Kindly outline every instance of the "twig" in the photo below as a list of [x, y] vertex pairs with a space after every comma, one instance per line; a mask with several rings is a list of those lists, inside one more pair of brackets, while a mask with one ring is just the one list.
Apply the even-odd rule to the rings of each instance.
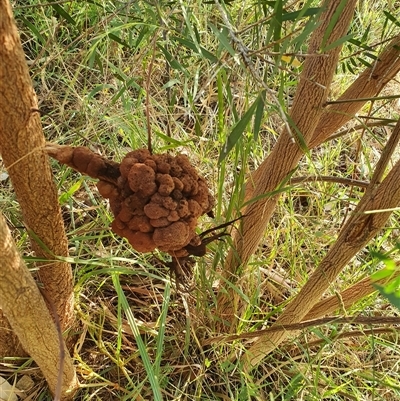
[[152, 138], [151, 134], [150, 113], [149, 109], [150, 105], [150, 82], [153, 66], [155, 55], [155, 51], [157, 35], [158, 30], [156, 30], [152, 43], [153, 52], [151, 58], [150, 63], [148, 69], [146, 81], [146, 107], [145, 114], [146, 112], [147, 132], [147, 143], [150, 154], [152, 154]]
[[[332, 340], [338, 340], [348, 338], [360, 337], [364, 336], [381, 334], [392, 333], [394, 330], [399, 331], [400, 327], [396, 327], [388, 328], [382, 327], [384, 328], [375, 328], [364, 330], [357, 330], [345, 332], [339, 334], [334, 336]], [[322, 339], [312, 341], [308, 342], [303, 342], [299, 345], [289, 344], [286, 346], [280, 348], [284, 349], [288, 352], [290, 352], [297, 348], [297, 352], [293, 354], [291, 353], [291, 358], [299, 354], [304, 355], [304, 348], [310, 349], [314, 347], [322, 345], [326, 343], [326, 340]]]
[[243, 44], [243, 43], [234, 32], [234, 28], [229, 20], [224, 9], [218, 0], [214, 0], [215, 3], [220, 12], [224, 23], [229, 32], [229, 35], [234, 44], [236, 45], [237, 49], [245, 64], [250, 71], [253, 77], [260, 83], [263, 88], [271, 97], [277, 106], [289, 136], [294, 139], [287, 117], [284, 111], [280, 105], [280, 103], [276, 96], [274, 91], [270, 89], [256, 70], [250, 56], [251, 53], [249, 48]]
[[213, 344], [219, 342], [230, 342], [241, 339], [258, 338], [256, 337], [264, 336], [270, 333], [282, 331], [295, 331], [302, 330], [309, 327], [316, 327], [328, 324], [352, 324], [367, 325], [367, 326], [379, 324], [400, 324], [400, 317], [341, 317], [331, 316], [304, 322], [274, 326], [267, 329], [257, 330], [257, 331], [233, 335], [221, 336], [208, 339], [203, 342], [202, 346]]
[[367, 181], [365, 181], [348, 178], [331, 176], [306, 176], [302, 177], [297, 177], [290, 180], [290, 184], [295, 184], [307, 182], [332, 182], [352, 186], [357, 186], [362, 188], [366, 188], [371, 184]]
[[363, 98], [347, 99], [343, 99], [331, 101], [327, 101], [326, 100], [325, 105], [338, 104], [346, 103], [363, 102], [374, 101], [381, 100], [385, 100], [396, 99], [400, 98], [400, 95], [389, 95], [387, 96], [378, 96], [370, 98]]
[[371, 188], [380, 182], [382, 178], [388, 164], [400, 140], [400, 130], [395, 129], [392, 134], [389, 138], [387, 143], [384, 148], [379, 159], [370, 182]]
[[[363, 124], [359, 124], [353, 127], [349, 128], [343, 130], [338, 132], [324, 140], [324, 143], [328, 142], [346, 135], [352, 132], [359, 131], [357, 130], [363, 129], [382, 126], [389, 126], [393, 128], [394, 126], [395, 125], [390, 125], [390, 123], [394, 123], [398, 120], [385, 119], [382, 121], [377, 121], [369, 123]], [[371, 119], [371, 117], [365, 116], [357, 116], [358, 119], [362, 118], [366, 118]]]

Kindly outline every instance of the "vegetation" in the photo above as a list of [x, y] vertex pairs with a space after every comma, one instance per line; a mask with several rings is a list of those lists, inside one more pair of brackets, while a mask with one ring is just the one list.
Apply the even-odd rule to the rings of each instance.
[[[97, 182], [51, 160], [69, 247], [69, 257], [57, 250], [50, 256], [73, 267], [76, 325], [66, 324], [81, 388], [75, 399], [240, 400], [399, 399], [397, 319], [397, 288], [399, 177], [397, 145], [399, 139], [397, 82], [400, 20], [395, 2], [327, 1], [264, 1], [163, 1], [159, 2], [79, 1], [41, 3], [30, 0], [12, 4], [38, 103], [45, 140], [56, 145], [84, 146], [119, 163], [130, 150], [151, 146], [155, 153], [185, 153], [207, 182], [215, 198], [214, 217], [201, 217], [199, 233], [239, 217], [230, 234], [208, 244], [208, 252], [184, 269], [178, 281], [170, 274], [171, 258], [164, 252], [139, 253], [111, 230], [112, 210], [96, 189]], [[50, 255], [28, 241], [26, 214], [9, 168], [0, 174], [0, 195], [6, 220], [25, 263], [33, 271]], [[33, 400], [53, 399], [31, 359], [9, 358], [1, 360], [0, 373], [16, 378], [25, 373], [35, 376], [35, 386], [27, 391]], [[21, 156], [8, 160], [1, 145], [5, 167], [21, 161]]]

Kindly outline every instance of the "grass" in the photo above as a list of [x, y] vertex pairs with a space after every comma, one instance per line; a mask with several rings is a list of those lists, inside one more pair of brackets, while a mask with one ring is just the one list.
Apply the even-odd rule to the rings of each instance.
[[[241, 208], [244, 201], [244, 181], [273, 147], [282, 123], [281, 116], [290, 106], [301, 68], [281, 58], [287, 53], [300, 53], [306, 49], [304, 41], [313, 29], [316, 1], [304, 2], [311, 16], [303, 19], [284, 14], [279, 6], [291, 14], [299, 11], [298, 3], [276, 2], [274, 11], [267, 2], [233, 2], [220, 7], [200, 1], [146, 2], [75, 2], [37, 5], [35, 1], [14, 2], [14, 10], [39, 103], [46, 140], [62, 144], [85, 145], [119, 161], [129, 149], [147, 146], [146, 112], [150, 117], [150, 127], [155, 151], [186, 152], [208, 182], [216, 198], [215, 219], [202, 219], [203, 230], [231, 219]], [[184, 288], [178, 289], [166, 266], [167, 257], [161, 253], [139, 254], [107, 228], [113, 219], [107, 204], [96, 191], [95, 182], [53, 162], [53, 170], [60, 194], [76, 285], [76, 310], [80, 325], [76, 332], [75, 360], [81, 385], [79, 400], [346, 400], [399, 400], [398, 371], [398, 341], [396, 328], [374, 329], [364, 326], [331, 324], [302, 331], [281, 346], [250, 376], [231, 355], [239, 356], [246, 350], [247, 341], [219, 342], [204, 346], [204, 340], [218, 336], [218, 323], [213, 313], [220, 274], [230, 241], [212, 243], [206, 256], [198, 260]], [[293, 295], [297, 293], [323, 257], [349, 212], [363, 194], [361, 189], [333, 183], [321, 182], [294, 186], [282, 196], [263, 243], [235, 290], [247, 302], [238, 329], [241, 333], [263, 328], [270, 323]], [[296, 176], [331, 175], [368, 180], [387, 136], [387, 130], [367, 127], [360, 140], [359, 131], [323, 145], [300, 163]], [[398, 24], [387, 17], [384, 10], [396, 16], [391, 6], [377, 0], [372, 7], [360, 2], [352, 31], [355, 37], [344, 45], [343, 57], [332, 90], [333, 99], [361, 71], [381, 42], [398, 31]], [[386, 231], [355, 258], [330, 290], [332, 295], [376, 271], [382, 265], [370, 251], [395, 249], [399, 225], [396, 211]], [[18, 207], [8, 181], [0, 181], [0, 196], [3, 209], [20, 248], [27, 257], [31, 254]], [[35, 379], [35, 386], [28, 391], [33, 400], [52, 399], [31, 360], [20, 368], [18, 360], [0, 364], [0, 372], [12, 377], [27, 373]], [[384, 299], [371, 296], [355, 305], [349, 314], [370, 316], [396, 313]], [[250, 67], [241, 59], [226, 30], [224, 15], [237, 30], [237, 37], [255, 53]], [[398, 119], [390, 100], [377, 102], [363, 113], [378, 118]], [[246, 121], [245, 114], [264, 89], [265, 107]], [[222, 160], [221, 151], [231, 133], [232, 149]], [[397, 81], [389, 89], [388, 95], [398, 92]], [[146, 106], [146, 90], [151, 98]], [[149, 81], [148, 74], [153, 59], [153, 65]]]

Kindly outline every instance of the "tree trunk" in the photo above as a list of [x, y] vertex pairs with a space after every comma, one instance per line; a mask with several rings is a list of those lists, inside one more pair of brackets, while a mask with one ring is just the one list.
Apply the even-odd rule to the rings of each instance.
[[349, 87], [336, 101], [344, 103], [335, 103], [326, 107], [316, 128], [309, 146], [313, 148], [325, 141], [336, 131], [354, 117], [367, 101], [343, 102], [344, 100], [357, 99], [368, 99], [378, 95], [387, 83], [394, 78], [400, 69], [400, 35], [397, 35], [391, 42], [382, 52], [378, 57], [371, 68], [367, 68]]
[[[293, 137], [300, 137], [296, 132], [300, 132], [302, 137], [301, 141], [307, 145], [310, 141], [321, 116], [338, 60], [341, 46], [337, 46], [325, 53], [322, 48], [322, 39], [337, 10], [341, 4], [342, 0], [324, 1], [323, 7], [324, 11], [320, 18], [320, 24], [311, 36], [308, 53], [316, 56], [306, 58], [290, 114], [293, 123], [292, 130]], [[235, 235], [235, 251], [231, 251], [228, 256], [224, 272], [229, 280], [233, 280], [237, 269], [241, 264], [246, 265], [249, 259], [256, 249], [277, 203], [279, 196], [265, 197], [250, 204], [243, 213], [242, 235]], [[280, 136], [277, 143], [271, 153], [254, 174], [252, 182], [248, 186], [253, 186], [250, 192], [254, 198], [260, 197], [264, 194], [275, 190], [278, 186], [297, 165], [304, 152], [285, 129]], [[326, 45], [333, 43], [346, 34], [351, 21], [357, 0], [349, 0], [346, 4], [329, 35]], [[233, 316], [232, 300], [236, 295], [230, 287], [226, 287], [219, 298], [217, 315], [224, 321], [231, 321]]]
[[372, 285], [377, 284], [383, 286], [392, 280], [397, 279], [400, 275], [400, 271], [398, 270], [393, 272], [393, 274], [388, 277], [374, 282], [370, 277], [368, 277], [360, 281], [341, 292], [340, 294], [329, 297], [318, 302], [307, 314], [303, 319], [303, 321], [318, 319], [319, 318], [332, 313], [338, 311], [352, 307], [354, 304], [367, 296], [372, 294], [378, 290]]
[[[399, 160], [381, 184], [377, 184], [382, 173], [377, 169], [366, 192], [351, 216], [342, 229], [337, 240], [331, 247], [319, 266], [298, 294], [288, 305], [272, 327], [301, 322], [346, 265], [382, 228], [392, 213], [390, 209], [397, 207], [400, 203], [400, 162]], [[266, 355], [277, 347], [287, 337], [287, 333], [283, 331], [271, 334], [267, 337], [260, 337], [248, 351], [245, 356], [245, 365], [249, 369], [258, 364]], [[391, 150], [394, 150], [400, 136], [400, 120], [396, 126], [390, 139], [391, 143]], [[381, 158], [386, 158], [390, 155], [383, 154]]]
[[0, 307], [7, 318], [23, 347], [39, 366], [53, 394], [56, 392], [60, 365], [62, 370], [61, 396], [64, 400], [71, 399], [78, 385], [76, 374], [69, 352], [61, 352], [66, 349], [64, 342], [59, 343], [59, 334], [36, 284], [32, 276], [19, 255], [3, 216], [0, 213]]
[[[365, 70], [337, 100], [338, 102], [351, 99], [367, 99], [376, 96], [389, 81], [393, 79], [400, 69], [400, 35], [397, 35], [381, 53], [372, 67]], [[325, 107], [313, 134], [309, 146], [310, 150], [328, 139], [338, 129], [352, 119], [368, 100], [333, 104]], [[251, 183], [247, 186], [246, 197], [248, 199], [254, 196], [254, 188], [261, 183], [267, 188], [265, 192], [271, 191], [279, 185], [283, 178], [289, 174], [292, 168], [286, 167], [283, 173], [276, 175], [276, 166], [280, 166], [280, 159], [284, 160], [292, 155], [285, 151], [282, 145], [282, 149], [274, 150], [253, 174]], [[241, 236], [246, 238], [248, 251], [237, 252], [238, 257], [234, 257], [233, 252], [228, 256], [227, 271], [233, 274], [240, 263], [246, 264], [248, 260], [257, 247], [272, 214], [273, 208], [266, 221], [260, 219], [252, 224], [248, 223], [249, 229], [243, 228]], [[262, 205], [269, 206], [266, 211], [270, 210], [269, 200], [272, 204], [272, 199], [258, 201]], [[247, 220], [247, 209], [244, 213], [243, 221]], [[241, 244], [241, 239], [236, 239], [237, 244]], [[303, 102], [307, 105], [308, 99]], [[291, 162], [290, 167], [296, 164]], [[257, 226], [251, 230], [252, 225]]]
[[[45, 142], [41, 126], [40, 115], [37, 110], [37, 104], [24, 54], [8, 0], [0, 0], [0, 152], [7, 169], [22, 211], [24, 222], [29, 232], [33, 249], [38, 257], [48, 259], [48, 262], [39, 264], [39, 278], [46, 294], [46, 298], [52, 300], [59, 317], [63, 330], [71, 326], [74, 319], [73, 308], [73, 281], [71, 268], [68, 263], [56, 261], [57, 256], [68, 257], [68, 246], [58, 201], [57, 191], [53, 181], [48, 158], [43, 149]], [[0, 343], [0, 355], [13, 355], [13, 350], [6, 350]], [[6, 328], [0, 326], [0, 331], [5, 330], [9, 333]]]

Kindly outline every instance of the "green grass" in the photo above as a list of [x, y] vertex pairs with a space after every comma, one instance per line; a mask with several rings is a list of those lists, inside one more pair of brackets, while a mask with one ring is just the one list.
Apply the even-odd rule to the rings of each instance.
[[[39, 103], [46, 140], [60, 144], [85, 145], [119, 161], [128, 150], [147, 146], [147, 112], [155, 151], [186, 152], [205, 178], [216, 197], [215, 219], [204, 218], [200, 224], [203, 230], [237, 216], [244, 202], [244, 182], [272, 149], [282, 124], [281, 116], [288, 111], [302, 69], [283, 60], [282, 55], [305, 52], [307, 39], [314, 27], [318, 1], [304, 1], [305, 19], [296, 2], [276, 1], [273, 8], [269, 2], [235, 2], [218, 7], [203, 1], [142, 2], [78, 1], [48, 5], [32, 1], [14, 2], [15, 14]], [[110, 208], [97, 192], [94, 181], [52, 161], [53, 170], [61, 198], [76, 286], [76, 312], [81, 325], [75, 334], [77, 342], [73, 355], [82, 387], [78, 400], [362, 400], [394, 400], [400, 398], [398, 379], [398, 339], [395, 329], [376, 334], [367, 327], [331, 324], [302, 331], [281, 346], [250, 376], [233, 357], [246, 352], [246, 342], [240, 341], [203, 345], [204, 340], [220, 335], [214, 312], [216, 295], [230, 239], [212, 244], [206, 256], [198, 260], [191, 275], [179, 291], [166, 266], [166, 254], [139, 254], [108, 229], [112, 219]], [[322, 259], [344, 221], [362, 195], [362, 189], [334, 183], [320, 182], [293, 186], [283, 194], [262, 243], [242, 279], [234, 284], [237, 294], [246, 301], [238, 329], [239, 333], [264, 328], [299, 290]], [[383, 128], [367, 128], [360, 140], [360, 130], [322, 145], [301, 163], [294, 176], [329, 175], [369, 180], [387, 135]], [[384, 11], [397, 18], [394, 4], [377, 1], [371, 7], [361, 1], [351, 31], [353, 38], [346, 43], [332, 90], [332, 98], [340, 93], [380, 48], [383, 40], [398, 32], [398, 23], [384, 15]], [[351, 262], [330, 290], [332, 295], [376, 271], [382, 265], [369, 251], [395, 249], [399, 226], [396, 212], [384, 233]], [[31, 252], [17, 203], [6, 179], [0, 182], [0, 201], [18, 245], [32, 268]], [[11, 361], [0, 365], [0, 372], [10, 375], [31, 374], [37, 383], [30, 393], [35, 401], [52, 399], [31, 362], [18, 369], [18, 361]], [[387, 301], [372, 295], [355, 305], [350, 314], [383, 315], [394, 313]], [[399, 118], [390, 101], [381, 100], [361, 112], [377, 118]], [[233, 45], [226, 28], [226, 18], [232, 25], [240, 42], [253, 52], [250, 67], [238, 53], [238, 42]], [[386, 96], [398, 92], [396, 83], [388, 86]], [[221, 152], [229, 137], [232, 148], [221, 157]], [[147, 74], [154, 55], [153, 67], [147, 88]], [[266, 102], [253, 103], [263, 95]]]

